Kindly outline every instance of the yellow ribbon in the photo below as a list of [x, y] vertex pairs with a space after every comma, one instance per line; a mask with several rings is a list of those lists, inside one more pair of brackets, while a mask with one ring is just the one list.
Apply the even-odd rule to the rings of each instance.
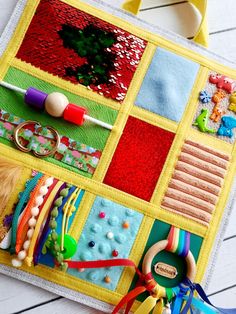
[[[197, 43], [207, 47], [208, 45], [209, 37], [207, 21], [207, 0], [188, 0], [189, 2], [190, 3], [196, 7], [200, 13], [202, 17], [202, 20], [199, 27], [198, 31], [193, 40]], [[123, 9], [136, 15], [139, 12], [142, 0], [125, 0], [122, 7]]]
[[161, 314], [163, 313], [164, 303], [162, 297], [156, 304], [156, 305], [152, 313], [153, 314]]
[[[155, 314], [161, 314], [160, 310], [163, 309], [163, 297], [167, 296], [166, 295], [166, 293], [165, 288], [162, 287], [158, 285], [154, 288], [154, 291], [156, 291], [155, 295], [152, 295], [150, 296], [146, 299], [145, 300], [134, 313], [135, 314], [146, 314], [150, 313], [154, 308], [154, 311], [156, 306], [157, 308]], [[159, 301], [158, 303], [156, 302]]]

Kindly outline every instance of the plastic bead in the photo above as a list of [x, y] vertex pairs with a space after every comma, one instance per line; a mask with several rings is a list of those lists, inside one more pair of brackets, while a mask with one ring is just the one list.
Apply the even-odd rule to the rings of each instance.
[[198, 116], [193, 124], [195, 126], [197, 126], [200, 131], [206, 133], [216, 133], [216, 131], [207, 127], [209, 117], [209, 113], [208, 109], [204, 108], [201, 111], [200, 115]]
[[17, 256], [19, 260], [24, 260], [26, 257], [26, 252], [27, 251], [23, 250], [19, 252]]
[[69, 101], [67, 97], [63, 94], [58, 92], [54, 92], [50, 94], [49, 94], [46, 99], [45, 102], [45, 108], [48, 114], [54, 117], [62, 117], [64, 112], [69, 103]]
[[108, 275], [104, 277], [104, 282], [106, 283], [110, 283], [111, 281], [111, 279]]
[[129, 227], [129, 222], [125, 221], [122, 226], [124, 229], [128, 229]]
[[44, 110], [44, 106], [46, 98], [47, 98], [48, 94], [45, 93], [41, 91], [36, 89], [36, 88], [31, 87], [27, 89], [24, 99], [25, 103], [32, 107], [36, 108], [37, 109]]
[[52, 185], [54, 180], [54, 179], [55, 178], [51, 177], [49, 178], [45, 181], [45, 185], [48, 187]]
[[26, 240], [23, 245], [24, 250], [28, 250], [30, 245], [30, 240]]
[[31, 211], [32, 216], [36, 216], [35, 217], [39, 214], [39, 208], [37, 207], [33, 207], [31, 210]]
[[43, 194], [43, 196], [47, 194], [48, 190], [47, 186], [42, 186], [39, 191], [42, 196]]
[[17, 259], [12, 259], [12, 264], [14, 267], [18, 267], [17, 268], [22, 266], [22, 261], [21, 261]]
[[116, 257], [120, 254], [119, 253], [117, 250], [113, 250], [112, 252], [112, 256], [115, 257]]
[[37, 223], [36, 219], [32, 217], [32, 219], [31, 217], [28, 223], [30, 227], [35, 227], [36, 223]]
[[77, 125], [82, 125], [84, 122], [84, 114], [86, 114], [86, 109], [73, 104], [68, 104], [68, 105], [64, 111], [63, 116], [64, 120], [68, 121], [69, 122], [73, 123]]
[[38, 198], [37, 196], [35, 202], [36, 206], [39, 206], [43, 204], [43, 197], [42, 196], [38, 196]]
[[29, 239], [31, 239], [33, 235], [34, 231], [34, 229], [29, 229], [27, 233], [28, 240]]
[[94, 241], [90, 241], [88, 244], [89, 247], [93, 248], [95, 246], [95, 242]]
[[106, 236], [107, 238], [111, 240], [112, 239], [114, 238], [114, 235], [111, 231], [107, 233]]
[[103, 218], [107, 217], [106, 216], [105, 212], [100, 212], [99, 214], [99, 218], [103, 219]]

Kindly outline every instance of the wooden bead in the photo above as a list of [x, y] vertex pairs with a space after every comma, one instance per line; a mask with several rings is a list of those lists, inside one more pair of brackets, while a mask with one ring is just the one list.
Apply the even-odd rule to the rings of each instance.
[[45, 108], [48, 114], [54, 117], [62, 117], [64, 112], [69, 103], [69, 101], [65, 95], [61, 93], [57, 92], [52, 92], [54, 93], [49, 94], [46, 99], [45, 102]]

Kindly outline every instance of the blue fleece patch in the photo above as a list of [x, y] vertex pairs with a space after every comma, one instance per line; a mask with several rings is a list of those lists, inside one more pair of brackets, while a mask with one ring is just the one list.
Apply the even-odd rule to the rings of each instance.
[[199, 64], [161, 48], [157, 48], [152, 61], [146, 74], [135, 103], [136, 105], [154, 113], [172, 120], [178, 122], [181, 120], [184, 111], [191, 93], [199, 68]]
[[[143, 216], [143, 214], [108, 200], [101, 197], [96, 197], [80, 238], [78, 244], [76, 253], [71, 260], [80, 260], [84, 261], [89, 260], [102, 260], [114, 258], [112, 253], [115, 249], [118, 253], [117, 258], [128, 258], [140, 226]], [[75, 269], [68, 269], [68, 273], [79, 278], [111, 290], [115, 290], [124, 267], [112, 267], [111, 268], [85, 269], [82, 273]], [[106, 283], [104, 280], [106, 276], [110, 276], [110, 283]], [[100, 218], [99, 213], [101, 212], [105, 213], [105, 218]], [[94, 242], [92, 247], [90, 247], [91, 241]], [[126, 228], [122, 227], [125, 221]]]

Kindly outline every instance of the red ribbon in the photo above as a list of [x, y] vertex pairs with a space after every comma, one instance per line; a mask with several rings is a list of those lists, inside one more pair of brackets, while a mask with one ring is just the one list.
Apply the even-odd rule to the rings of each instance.
[[[151, 273], [147, 274], [148, 275], [143, 275], [136, 266], [134, 262], [128, 259], [111, 259], [109, 260], [84, 261], [73, 261], [69, 260], [63, 261], [68, 264], [68, 268], [78, 269], [85, 268], [93, 268], [112, 267], [117, 266], [134, 267], [137, 274], [138, 274], [139, 278], [135, 288], [126, 295], [121, 300], [113, 310], [112, 314], [118, 313], [121, 308], [127, 304], [125, 311], [125, 314], [128, 314], [137, 296], [146, 291], [151, 292], [155, 285], [153, 284], [152, 280], [153, 278]], [[149, 282], [146, 284], [147, 280]]]

